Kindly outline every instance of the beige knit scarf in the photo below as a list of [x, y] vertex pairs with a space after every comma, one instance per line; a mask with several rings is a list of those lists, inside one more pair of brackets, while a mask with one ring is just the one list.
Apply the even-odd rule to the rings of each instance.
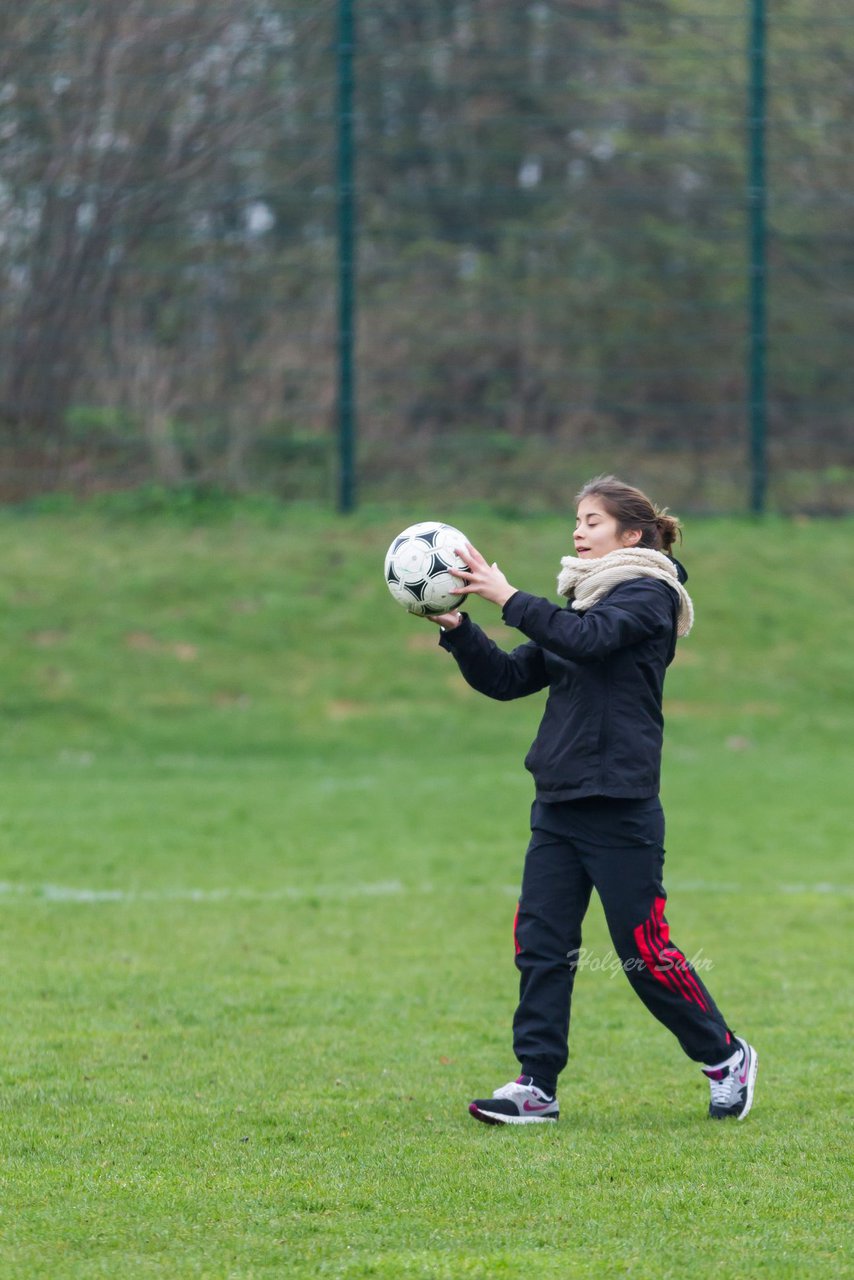
[[665, 582], [675, 590], [679, 598], [677, 633], [680, 637], [688, 636], [693, 625], [694, 613], [691, 598], [678, 578], [676, 566], [672, 559], [661, 552], [647, 548], [627, 548], [614, 551], [600, 558], [583, 561], [573, 556], [562, 557], [562, 569], [557, 581], [558, 593], [572, 602], [573, 609], [582, 613], [599, 601], [618, 584], [642, 577], [649, 577]]

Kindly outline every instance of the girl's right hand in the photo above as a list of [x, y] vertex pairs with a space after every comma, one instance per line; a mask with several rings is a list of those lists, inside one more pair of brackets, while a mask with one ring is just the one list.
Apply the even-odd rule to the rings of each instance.
[[438, 615], [423, 615], [426, 620], [440, 626], [445, 630], [452, 630], [459, 626], [463, 620], [463, 616], [460, 611], [456, 610]]

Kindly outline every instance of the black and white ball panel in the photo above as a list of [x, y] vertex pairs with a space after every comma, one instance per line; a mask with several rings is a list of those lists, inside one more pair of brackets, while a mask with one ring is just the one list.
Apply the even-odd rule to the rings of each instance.
[[451, 593], [461, 584], [448, 571], [449, 567], [467, 568], [466, 564], [456, 553], [456, 549], [467, 542], [466, 536], [454, 527], [440, 522], [421, 522], [406, 529], [392, 541], [385, 560], [385, 578], [390, 592], [397, 601], [411, 612], [418, 614], [439, 614], [459, 607], [463, 599]]

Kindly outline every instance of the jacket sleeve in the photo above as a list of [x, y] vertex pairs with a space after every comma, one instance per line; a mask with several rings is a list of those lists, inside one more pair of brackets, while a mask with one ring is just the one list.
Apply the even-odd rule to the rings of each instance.
[[578, 661], [598, 661], [618, 649], [632, 645], [673, 626], [675, 593], [665, 584], [645, 577], [621, 584], [613, 589], [606, 598], [582, 614], [522, 591], [516, 592], [505, 604], [502, 613], [505, 623], [518, 629], [546, 650], [562, 658]]
[[477, 691], [500, 701], [507, 701], [526, 696], [543, 688], [548, 684], [544, 656], [538, 644], [531, 642], [521, 645], [508, 654], [487, 637], [480, 627], [464, 613], [462, 622], [458, 627], [440, 634], [440, 645], [454, 657], [466, 682]]

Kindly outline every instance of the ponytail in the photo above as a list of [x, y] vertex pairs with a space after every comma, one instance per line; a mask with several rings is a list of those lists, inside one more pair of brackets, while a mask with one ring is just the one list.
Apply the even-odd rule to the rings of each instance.
[[677, 538], [681, 541], [682, 533], [681, 523], [676, 517], [669, 515], [666, 508], [660, 510], [656, 508], [655, 524], [661, 544], [658, 548], [666, 554], [671, 554], [671, 549]]

